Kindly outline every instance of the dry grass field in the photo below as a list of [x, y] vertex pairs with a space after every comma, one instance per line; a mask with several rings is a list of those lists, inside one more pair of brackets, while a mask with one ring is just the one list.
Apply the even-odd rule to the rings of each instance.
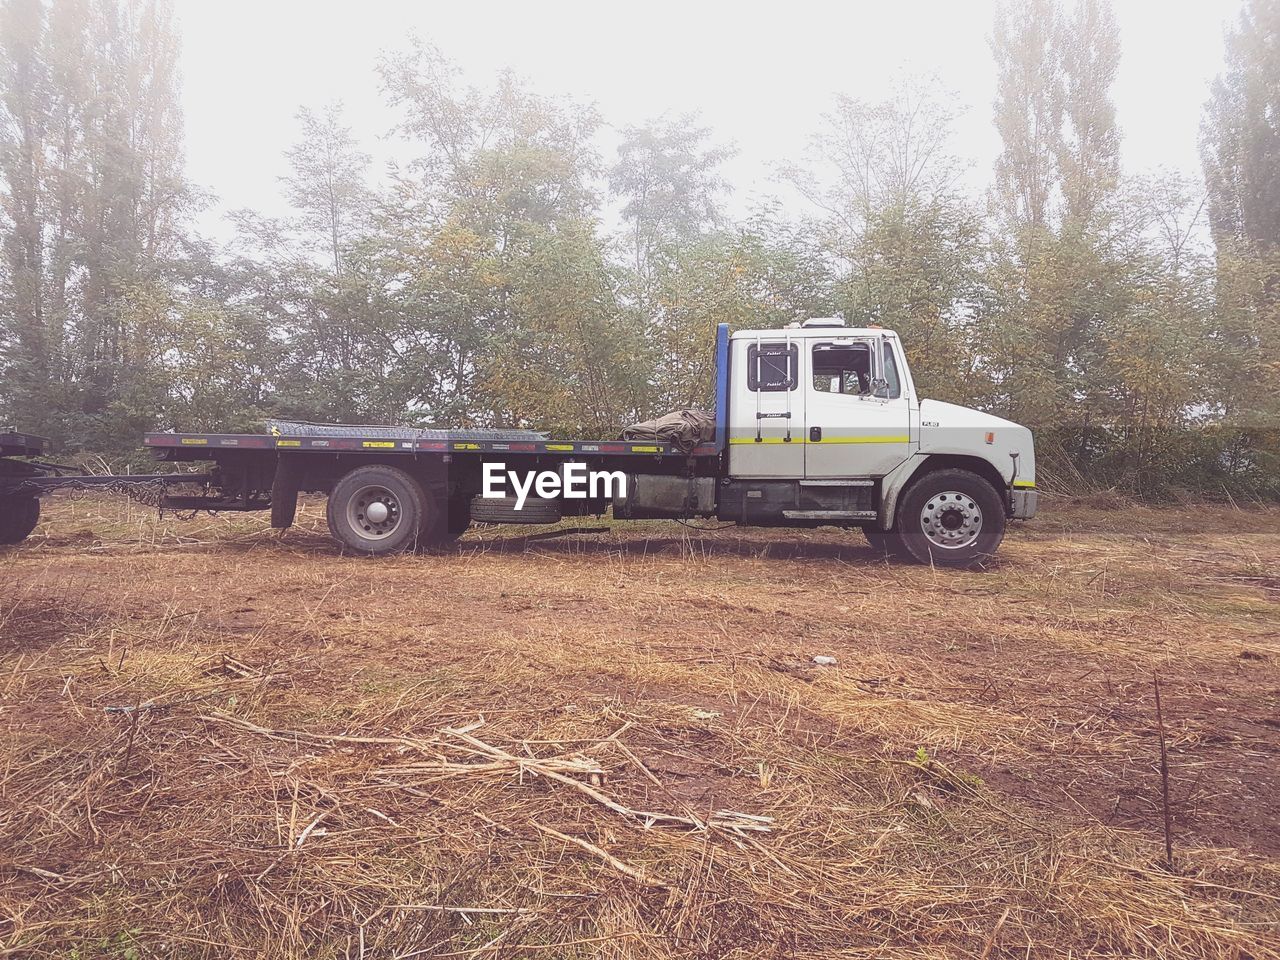
[[[1280, 512], [1229, 508], [1101, 511], [1059, 507], [1011, 533], [994, 570], [955, 573], [877, 560], [857, 533], [690, 529], [676, 524], [565, 524], [569, 531], [477, 529], [448, 551], [378, 560], [342, 557], [322, 533], [322, 503], [307, 503], [298, 526], [281, 539], [258, 516], [165, 521], [124, 499], [54, 499], [30, 542], [0, 555], [0, 954], [43, 957], [342, 957], [731, 958], [1124, 956], [1280, 958]], [[1173, 863], [1166, 865], [1156, 677], [1167, 753]]]

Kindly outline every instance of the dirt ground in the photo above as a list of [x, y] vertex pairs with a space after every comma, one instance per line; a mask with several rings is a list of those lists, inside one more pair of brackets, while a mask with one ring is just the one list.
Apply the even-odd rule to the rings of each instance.
[[[0, 555], [0, 946], [15, 955], [71, 957], [1012, 957], [1041, 956], [1280, 957], [1280, 510], [1215, 508], [1097, 510], [1060, 506], [1011, 531], [993, 570], [956, 573], [877, 559], [857, 533], [694, 529], [666, 523], [473, 530], [448, 551], [375, 560], [342, 556], [322, 531], [323, 503], [311, 501], [283, 539], [256, 516], [165, 520], [121, 498], [53, 499], [35, 536]], [[1172, 868], [1166, 862], [1157, 679], [1167, 756]]]

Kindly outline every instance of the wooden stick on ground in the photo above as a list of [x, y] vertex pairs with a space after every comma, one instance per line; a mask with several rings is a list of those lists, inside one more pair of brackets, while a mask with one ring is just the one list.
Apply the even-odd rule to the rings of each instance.
[[633, 867], [618, 859], [597, 846], [585, 840], [568, 835], [532, 820], [532, 825], [540, 831], [577, 846], [584, 850], [597, 856], [619, 872], [640, 883], [648, 886], [665, 887], [665, 884], [647, 878], [643, 871]]

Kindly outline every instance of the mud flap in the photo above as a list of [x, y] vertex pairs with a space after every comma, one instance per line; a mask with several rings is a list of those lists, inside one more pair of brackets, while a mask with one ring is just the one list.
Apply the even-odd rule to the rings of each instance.
[[293, 525], [296, 515], [298, 495], [303, 472], [301, 458], [295, 455], [278, 455], [271, 491], [271, 527], [283, 530]]

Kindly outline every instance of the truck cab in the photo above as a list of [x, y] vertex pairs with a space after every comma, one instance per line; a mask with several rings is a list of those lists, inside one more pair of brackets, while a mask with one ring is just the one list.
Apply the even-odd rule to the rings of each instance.
[[866, 478], [885, 476], [911, 456], [913, 427], [918, 439], [919, 421], [914, 389], [896, 334], [880, 329], [846, 329], [841, 321], [823, 319], [779, 331], [745, 331], [731, 337], [732, 388], [729, 429], [729, 470], [734, 477], [774, 477], [795, 479]]
[[969, 565], [991, 555], [1002, 539], [1006, 519], [1028, 519], [1036, 513], [1033, 440], [1027, 428], [981, 411], [919, 397], [898, 335], [878, 327], [850, 328], [839, 318], [816, 318], [781, 329], [740, 331], [730, 335], [727, 353], [726, 481], [720, 495], [720, 518], [765, 525], [827, 524], [863, 527], [874, 546], [929, 562]]

